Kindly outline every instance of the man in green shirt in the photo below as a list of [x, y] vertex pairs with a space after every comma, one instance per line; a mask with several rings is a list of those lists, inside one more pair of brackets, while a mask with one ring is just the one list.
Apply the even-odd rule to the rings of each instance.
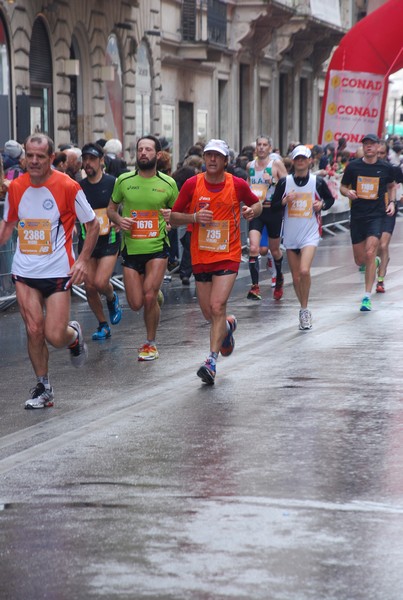
[[167, 225], [172, 207], [178, 194], [177, 185], [171, 177], [158, 171], [156, 167], [161, 150], [159, 139], [149, 134], [139, 139], [137, 143], [136, 170], [120, 175], [116, 181], [107, 212], [110, 220], [120, 227], [122, 234], [121, 252], [123, 268], [123, 276], [127, 300], [131, 310], [138, 311], [143, 307], [147, 338], [139, 350], [138, 358], [141, 362], [155, 360], [159, 356], [155, 341], [160, 315], [160, 307], [157, 299], [167, 266], [169, 247]]

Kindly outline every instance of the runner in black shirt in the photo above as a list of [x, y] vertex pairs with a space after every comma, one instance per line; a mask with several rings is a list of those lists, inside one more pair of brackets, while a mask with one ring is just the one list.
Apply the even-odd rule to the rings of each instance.
[[[122, 313], [118, 297], [109, 279], [114, 271], [120, 247], [120, 233], [116, 232], [116, 227], [110, 223], [106, 213], [106, 209], [111, 198], [115, 180], [113, 176], [103, 173], [103, 150], [98, 144], [88, 143], [82, 149], [83, 168], [88, 176], [79, 182], [89, 202], [94, 210], [100, 223], [100, 232], [97, 244], [89, 260], [88, 276], [85, 282], [88, 303], [98, 320], [98, 327], [92, 336], [92, 340], [104, 340], [112, 335], [102, 306], [101, 294], [106, 296], [107, 304], [111, 323], [114, 325], [120, 322]], [[81, 226], [79, 234], [79, 243], [78, 248], [80, 253], [86, 234], [85, 226]]]
[[[382, 225], [385, 214], [393, 215], [395, 211], [395, 191], [393, 167], [384, 161], [378, 160], [378, 153], [379, 139], [375, 134], [366, 134], [362, 141], [364, 157], [350, 162], [347, 166], [342, 177], [340, 192], [345, 196], [349, 198], [351, 206], [350, 217], [350, 230], [355, 262], [359, 266], [365, 265], [365, 293], [360, 307], [360, 311], [368, 311], [372, 310], [371, 294], [375, 278], [377, 265], [377, 253], [382, 232]], [[385, 201], [386, 192], [388, 196], [388, 205]]]

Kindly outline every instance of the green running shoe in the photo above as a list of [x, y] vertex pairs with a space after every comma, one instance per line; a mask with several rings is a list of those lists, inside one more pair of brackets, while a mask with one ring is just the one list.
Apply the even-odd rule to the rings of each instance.
[[371, 311], [372, 309], [372, 303], [370, 298], [368, 297], [364, 297], [361, 304], [360, 311], [365, 312]]

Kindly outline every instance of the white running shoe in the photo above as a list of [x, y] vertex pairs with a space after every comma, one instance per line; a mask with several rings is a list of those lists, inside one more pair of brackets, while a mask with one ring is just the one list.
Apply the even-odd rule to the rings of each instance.
[[25, 402], [25, 409], [41, 409], [46, 407], [50, 407], [54, 405], [54, 398], [53, 387], [45, 388], [44, 383], [38, 382], [35, 388], [31, 389], [31, 398]]
[[299, 329], [302, 330], [308, 330], [312, 328], [312, 316], [310, 310], [306, 309], [301, 309], [299, 313]]

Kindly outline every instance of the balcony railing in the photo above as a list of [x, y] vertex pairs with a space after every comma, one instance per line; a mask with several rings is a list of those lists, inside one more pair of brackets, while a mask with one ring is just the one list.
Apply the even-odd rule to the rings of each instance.
[[225, 3], [220, 0], [183, 0], [182, 11], [182, 37], [183, 41], [200, 42], [209, 42], [218, 45], [226, 46], [227, 40], [227, 8]]

